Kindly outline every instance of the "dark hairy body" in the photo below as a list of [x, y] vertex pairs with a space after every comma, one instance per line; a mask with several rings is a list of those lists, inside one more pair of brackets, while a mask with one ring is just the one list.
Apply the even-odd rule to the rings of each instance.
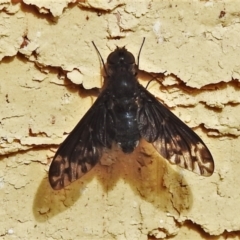
[[123, 49], [119, 49], [118, 55], [110, 55], [108, 59], [109, 62], [116, 60], [110, 58], [118, 57], [122, 55], [119, 59], [119, 66], [115, 67], [110, 78], [108, 86], [106, 87], [109, 97], [106, 102], [108, 107], [109, 113], [112, 119], [112, 126], [113, 132], [112, 139], [121, 147], [123, 152], [127, 153], [131, 153], [134, 149], [139, 141], [140, 137], [140, 133], [138, 127], [137, 117], [139, 101], [138, 97], [140, 93], [139, 89], [139, 85], [136, 79], [136, 72], [134, 64], [133, 59], [129, 59], [129, 63], [125, 63], [125, 58]]
[[61, 189], [82, 176], [86, 173], [100, 160], [104, 148], [111, 149], [113, 143], [117, 143], [124, 153], [132, 153], [138, 144], [140, 139], [144, 138], [147, 142], [152, 143], [158, 152], [171, 163], [187, 169], [203, 176], [210, 176], [214, 170], [214, 164], [212, 156], [209, 150], [199, 136], [156, 99], [153, 95], [146, 90], [137, 80], [138, 66], [133, 55], [124, 48], [117, 47], [107, 58], [106, 74], [104, 87], [99, 97], [62, 144], [55, 155], [49, 170], [49, 182], [53, 189]]

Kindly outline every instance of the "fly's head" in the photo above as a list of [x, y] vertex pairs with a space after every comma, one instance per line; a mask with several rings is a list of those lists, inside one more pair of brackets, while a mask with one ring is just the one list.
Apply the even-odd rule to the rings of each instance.
[[137, 74], [137, 70], [138, 70], [137, 66], [135, 62], [135, 59], [132, 53], [128, 52], [125, 47], [120, 48], [118, 47], [111, 53], [110, 53], [107, 59], [107, 63], [108, 75], [111, 76], [114, 74], [122, 72], [129, 73], [135, 75]]

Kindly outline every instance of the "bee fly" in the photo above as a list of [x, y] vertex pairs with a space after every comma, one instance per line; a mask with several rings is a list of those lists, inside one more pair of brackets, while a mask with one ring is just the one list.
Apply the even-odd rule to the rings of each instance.
[[[54, 157], [49, 170], [49, 182], [53, 189], [57, 190], [63, 188], [84, 175], [97, 164], [103, 153], [104, 148], [111, 149], [113, 143], [115, 142], [125, 154], [133, 152], [138, 143], [141, 138], [152, 144], [159, 153], [172, 164], [174, 164], [203, 176], [211, 176], [214, 170], [214, 164], [212, 156], [210, 152], [200, 137], [161, 103], [139, 83], [137, 78], [140, 53], [145, 39], [144, 39], [138, 55], [138, 62], [136, 65], [134, 56], [124, 47], [118, 47], [108, 56], [106, 67], [100, 54], [99, 54], [106, 73], [105, 82], [105, 86], [96, 101], [61, 145], [57, 151]], [[95, 48], [99, 52], [94, 43]]]

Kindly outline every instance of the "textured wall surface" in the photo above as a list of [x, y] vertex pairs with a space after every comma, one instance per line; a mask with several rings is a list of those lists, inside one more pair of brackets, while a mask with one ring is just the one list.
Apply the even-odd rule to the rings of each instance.
[[[133, 240], [162, 239], [169, 237], [173, 239], [239, 239], [240, 223], [240, 139], [240, 60], [240, 1], [192, 1], [166, 0], [162, 1], [94, 0], [24, 0], [20, 1], [0, 0], [0, 7], [0, 181], [0, 239], [100, 239]], [[112, 161], [100, 163], [86, 175], [63, 190], [57, 191], [52, 190], [48, 182], [48, 171], [51, 160], [59, 145], [94, 102], [103, 83], [101, 62], [91, 42], [95, 42], [104, 59], [118, 46], [124, 46], [137, 57], [144, 36], [146, 41], [141, 54], [139, 81], [145, 86], [151, 77], [148, 73], [163, 74], [162, 83], [152, 82], [148, 89], [178, 116], [199, 134], [211, 151], [215, 162], [215, 171], [211, 177], [203, 177], [171, 165], [158, 154], [152, 146], [147, 145], [130, 155], [112, 152]], [[141, 164], [136, 160], [141, 158]]]

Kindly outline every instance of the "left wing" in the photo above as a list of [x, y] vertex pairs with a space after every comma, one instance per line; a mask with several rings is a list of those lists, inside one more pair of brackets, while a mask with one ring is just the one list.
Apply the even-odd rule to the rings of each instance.
[[108, 96], [107, 93], [103, 92], [69, 135], [60, 146], [53, 159], [49, 171], [49, 181], [52, 188], [58, 190], [68, 185], [82, 176], [95, 166], [101, 157], [103, 148], [106, 147], [110, 148], [112, 143], [111, 133], [112, 125], [112, 121], [109, 114], [107, 114], [106, 100]]
[[145, 140], [153, 144], [153, 145], [159, 153], [171, 163], [194, 172], [200, 175], [207, 176], [212, 175], [214, 168], [214, 164], [212, 156], [209, 150], [199, 136], [191, 129], [162, 104], [150, 93], [146, 90], [143, 86], [139, 85], [140, 95], [139, 101], [138, 122], [140, 134]]

